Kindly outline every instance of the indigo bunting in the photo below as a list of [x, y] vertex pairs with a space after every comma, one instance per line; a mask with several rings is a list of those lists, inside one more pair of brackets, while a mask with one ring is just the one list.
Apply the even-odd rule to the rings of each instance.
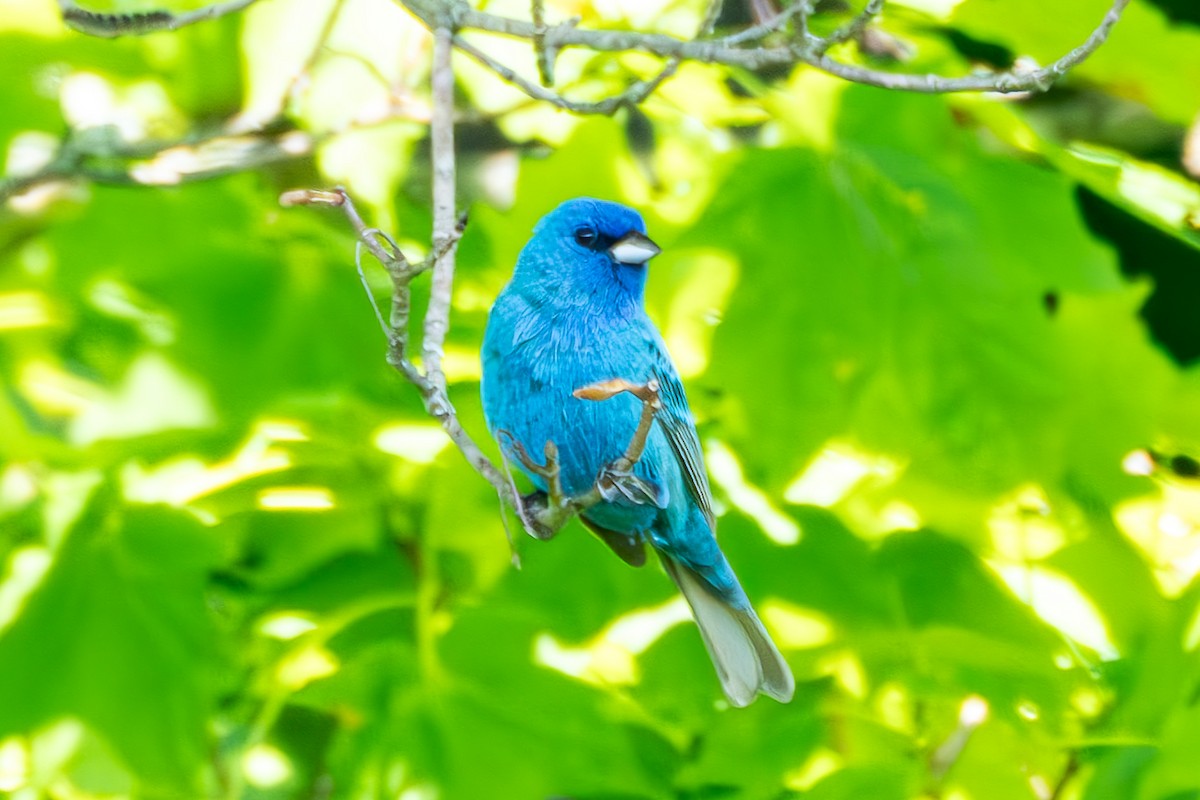
[[586, 492], [624, 453], [638, 425], [644, 405], [634, 394], [621, 393], [601, 401], [578, 398], [576, 390], [614, 379], [656, 386], [660, 405], [641, 454], [623, 488], [583, 513], [581, 519], [627, 562], [639, 567], [644, 561], [648, 543], [688, 601], [729, 703], [746, 707], [761, 692], [785, 703], [792, 698], [795, 679], [763, 626], [716, 541], [712, 499], [699, 442], [684, 391], [661, 336], [645, 312], [643, 298], [648, 261], [661, 251], [648, 237], [640, 214], [624, 206], [587, 197], [566, 201], [540, 221], [519, 256], [512, 279], [499, 296], [490, 313], [483, 345], [482, 401], [488, 425], [510, 463], [516, 463], [542, 492], [550, 491], [545, 471], [533, 465], [527, 453], [540, 453], [547, 441], [556, 445], [561, 488], [570, 497]]

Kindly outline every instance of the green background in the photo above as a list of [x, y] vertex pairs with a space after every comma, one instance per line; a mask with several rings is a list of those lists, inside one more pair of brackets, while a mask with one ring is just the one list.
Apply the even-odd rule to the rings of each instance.
[[[728, 709], [695, 629], [658, 568], [630, 569], [575, 523], [549, 544], [513, 534], [523, 567], [514, 569], [498, 500], [425, 415], [417, 393], [384, 363], [385, 344], [354, 272], [352, 233], [336, 211], [278, 206], [281, 190], [345, 183], [370, 218], [418, 258], [429, 237], [428, 34], [398, 6], [382, 0], [263, 0], [247, 12], [170, 33], [107, 42], [64, 31], [51, 2], [0, 1], [0, 146], [10, 178], [44, 163], [63, 142], [100, 181], [56, 180], [10, 198], [0, 217], [0, 792], [19, 798], [764, 798], [1189, 800], [1200, 792], [1200, 487], [1194, 455], [1200, 455], [1200, 188], [1182, 167], [1187, 128], [1200, 109], [1200, 15], [1187, 3], [1135, 1], [1098, 54], [1046, 97], [914, 96], [846, 84], [806, 69], [761, 74], [688, 64], [636, 113], [586, 119], [530, 102], [464, 59], [458, 68], [460, 204], [472, 213], [461, 248], [447, 363], [452, 399], [467, 430], [486, 439], [478, 398], [478, 348], [488, 308], [536, 220], [563, 198], [592, 194], [638, 206], [665, 253], [652, 264], [647, 299], [685, 378], [718, 498], [720, 540], [797, 675], [796, 700]], [[891, 5], [882, 28], [910, 53], [902, 65], [843, 46], [835, 55], [880, 68], [959, 73], [1028, 56], [1044, 64], [1081, 42], [1106, 11], [1101, 0], [970, 0], [942, 10]], [[685, 32], [697, 25], [699, 3], [549, 4], [552, 20], [581, 13], [585, 25]], [[577, 98], [597, 99], [654, 70], [653, 57], [565, 52], [559, 84]], [[224, 130], [251, 139], [290, 135], [295, 152], [184, 181], [190, 149]], [[533, 57], [518, 43], [475, 37], [494, 54], [530, 71]], [[179, 141], [176, 160], [130, 155], [128, 141]], [[835, 8], [813, 18], [819, 32], [847, 17]], [[524, 15], [522, 3], [491, 2], [488, 11]], [[368, 276], [382, 302], [389, 282], [377, 269]]]

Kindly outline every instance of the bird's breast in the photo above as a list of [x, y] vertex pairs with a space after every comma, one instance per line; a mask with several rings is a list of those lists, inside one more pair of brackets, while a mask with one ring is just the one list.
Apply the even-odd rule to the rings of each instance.
[[601, 401], [582, 400], [573, 395], [576, 390], [603, 380], [622, 378], [638, 384], [649, 378], [643, 335], [639, 333], [634, 320], [584, 308], [568, 309], [522, 304], [512, 309], [504, 330], [489, 331], [490, 352], [486, 354], [484, 395], [490, 425], [515, 437], [529, 453], [540, 456], [546, 441], [554, 441], [561, 454], [564, 482], [569, 491], [580, 491], [590, 485], [601, 467], [623, 454], [640, 418], [640, 402], [628, 394]]
[[639, 350], [637, 335], [630, 320], [585, 309], [541, 309], [523, 316], [513, 328], [512, 352], [534, 381], [569, 393], [590, 383], [620, 376], [639, 383], [644, 377], [625, 374]]

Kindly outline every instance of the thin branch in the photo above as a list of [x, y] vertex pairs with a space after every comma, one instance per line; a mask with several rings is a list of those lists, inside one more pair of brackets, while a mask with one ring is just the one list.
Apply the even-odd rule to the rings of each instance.
[[[392, 238], [375, 228], [368, 227], [357, 210], [352, 200], [344, 188], [338, 187], [333, 190], [291, 190], [281, 194], [279, 201], [282, 206], [289, 208], [303, 205], [339, 207], [343, 209], [359, 240], [385, 268], [389, 274], [402, 277], [415, 275], [419, 272], [407, 259], [399, 249]], [[389, 245], [386, 249], [380, 242], [380, 237]]]
[[58, 0], [64, 23], [75, 30], [88, 35], [105, 38], [115, 38], [128, 35], [140, 35], [163, 31], [174, 31], [186, 26], [240, 11], [251, 5], [258, 0], [230, 0], [186, 12], [174, 13], [162, 9], [131, 13], [108, 13], [91, 11], [80, 7], [74, 0]]
[[[854, 82], [899, 90], [927, 93], [982, 91], [1009, 92], [1045, 90], [1070, 69], [1082, 62], [1106, 40], [1129, 0], [1115, 0], [1103, 20], [1084, 43], [1046, 67], [1028, 72], [989, 72], [953, 78], [934, 74], [891, 73], [838, 62], [816, 52], [813, 44], [747, 48], [740, 48], [720, 39], [686, 40], [664, 34], [580, 29], [572, 25], [554, 25], [543, 33], [548, 47], [583, 47], [602, 52], [641, 51], [664, 57], [758, 69], [769, 66], [802, 63]], [[433, 28], [439, 19], [448, 16], [453, 28], [481, 30], [532, 41], [536, 30], [531, 22], [478, 11], [457, 0], [445, 4], [439, 0], [401, 0], [406, 7]]]
[[724, 0], [711, 0], [707, 8], [705, 16], [700, 25], [698, 31], [696, 39], [712, 33], [721, 15], [724, 5]]
[[[448, 332], [457, 243], [461, 237], [466, 220], [455, 215], [454, 78], [451, 65], [452, 35], [449, 28], [442, 26], [435, 31], [434, 62], [431, 78], [433, 101], [431, 128], [433, 171], [434, 221], [432, 254], [423, 262], [413, 265], [388, 238], [389, 248], [384, 248], [376, 231], [367, 227], [343, 188], [330, 192], [301, 191], [285, 193], [280, 199], [285, 205], [312, 204], [341, 206], [360, 240], [388, 272], [393, 284], [391, 318], [388, 327], [388, 362], [419, 390], [428, 413], [437, 419], [464, 457], [495, 489], [502, 500], [517, 508], [520, 500], [500, 470], [486, 456], [462, 426], [448, 397], [447, 382], [442, 366], [445, 339]], [[426, 269], [433, 271], [430, 298], [424, 318], [423, 357], [424, 373], [407, 356], [411, 279]]]
[[672, 59], [652, 78], [636, 82], [619, 94], [595, 102], [571, 100], [556, 92], [527, 79], [509, 67], [493, 59], [485, 53], [457, 35], [452, 41], [455, 47], [491, 71], [503, 80], [513, 85], [532, 98], [550, 103], [565, 110], [580, 114], [611, 115], [624, 106], [638, 104], [655, 91], [661, 84], [675, 73], [679, 63], [679, 59]]
[[796, 37], [803, 47], [812, 38], [808, 28], [808, 19], [813, 9], [814, 0], [798, 0], [794, 5], [797, 9], [794, 16], [795, 20]]
[[808, 4], [797, 2], [782, 11], [771, 19], [761, 24], [752, 26], [720, 39], [720, 43], [726, 46], [731, 46], [759, 40], [781, 29], [796, 15], [806, 10]]
[[547, 47], [545, 41], [545, 33], [546, 29], [544, 0], [531, 0], [531, 18], [535, 28], [533, 44], [536, 55], [539, 74], [542, 85], [546, 87], [552, 87], [554, 83], [554, 65], [558, 51]]
[[[298, 97], [302, 85], [306, 83], [326, 48], [342, 10], [345, 0], [336, 0], [331, 5], [315, 41], [303, 65], [291, 77], [287, 87], [281, 96], [280, 111], [285, 103]], [[388, 80], [380, 73], [374, 63], [366, 59], [361, 59], [360, 63], [378, 80], [390, 87]]]
[[[430, 130], [433, 174], [433, 240], [435, 251], [442, 254], [434, 262], [430, 297], [424, 320], [423, 355], [425, 373], [433, 385], [445, 391], [446, 381], [442, 365], [444, 345], [449, 329], [449, 319], [455, 267], [456, 187], [456, 165], [454, 145], [454, 75], [451, 62], [453, 34], [449, 28], [442, 26], [434, 30], [433, 62], [431, 75], [432, 113]], [[433, 414], [452, 412], [448, 398], [438, 398], [445, 409], [430, 409]]]
[[181, 140], [123, 142], [116, 136], [97, 136], [94, 128], [83, 131], [69, 131], [55, 152], [43, 166], [32, 172], [0, 179], [0, 207], [11, 199], [47, 184], [75, 179], [110, 185], [173, 185], [250, 170], [281, 162], [310, 156], [315, 143], [311, 135], [295, 129], [272, 135], [232, 135], [222, 131], [206, 137]]
[[1029, 88], [1046, 89], [1056, 80], [1085, 60], [1106, 41], [1112, 29], [1119, 20], [1122, 13], [1130, 0], [1116, 0], [1105, 16], [1101, 23], [1092, 33], [1084, 43], [1050, 65], [1035, 72], [1050, 78], [1046, 84], [1038, 83]]
[[531, 459], [520, 442], [509, 438], [514, 454], [528, 470], [545, 478], [549, 491], [542, 500], [522, 499], [511, 482], [485, 455], [461, 425], [446, 397], [445, 384], [437, 385], [429, 371], [423, 372], [406, 358], [407, 318], [397, 320], [396, 305], [399, 301], [407, 308], [410, 281], [431, 265], [436, 279], [438, 263], [443, 263], [463, 232], [461, 219], [425, 262], [415, 263], [408, 261], [390, 236], [366, 225], [347, 192], [341, 186], [331, 191], [297, 190], [282, 193], [280, 203], [286, 207], [317, 206], [341, 208], [357, 235], [359, 254], [364, 247], [385, 267], [393, 282], [393, 317], [389, 325], [375, 309], [389, 343], [389, 363], [420, 391], [428, 412], [437, 419], [468, 462], [493, 486], [501, 500], [516, 509], [526, 531], [537, 539], [549, 539], [573, 517], [598, 504], [619, 497], [640, 504], [661, 502], [660, 489], [633, 474], [634, 468], [642, 456], [656, 416], [662, 408], [657, 380], [638, 385], [618, 378], [582, 387], [573, 393], [579, 399], [602, 402], [627, 391], [643, 402], [640, 418], [623, 455], [604, 467], [589, 490], [578, 496], [566, 496], [561, 483], [557, 448], [552, 441], [545, 444], [545, 463], [540, 465]]
[[[365, 242], [360, 237], [359, 241], [354, 242], [354, 269], [359, 271], [359, 281], [362, 285], [362, 290], [367, 296], [367, 300], [371, 300], [371, 308], [376, 314], [376, 318], [379, 322], [379, 330], [383, 331], [384, 336], [391, 338], [391, 327], [383, 317], [383, 312], [379, 310], [379, 304], [374, 298], [374, 294], [371, 288], [371, 283], [367, 278], [367, 273], [362, 267], [362, 246]], [[390, 247], [396, 252], [400, 252], [400, 248], [392, 237], [377, 228], [370, 228], [367, 232], [373, 235], [386, 236]], [[279, 201], [283, 202], [283, 196]]]
[[[622, 92], [599, 101], [573, 101], [550, 88], [553, 76], [546, 71], [552, 61], [543, 66], [543, 58], [547, 52], [557, 53], [557, 48], [552, 51], [545, 44], [546, 32], [542, 0], [533, 0], [532, 13], [536, 31], [533, 43], [537, 55], [542, 82], [540, 86], [525, 78], [508, 66], [494, 59], [461, 37], [455, 35], [453, 42], [455, 46], [505, 81], [514, 85], [533, 99], [544, 101], [574, 113], [583, 114], [611, 115], [623, 107], [636, 106], [656, 91], [661, 84], [675, 75], [682, 60], [671, 57], [653, 77], [633, 83]], [[723, 0], [711, 0], [698, 30], [697, 37], [709, 34], [715, 26], [723, 6]], [[573, 28], [578, 20], [571, 20], [563, 24]]]
[[407, 358], [407, 311], [410, 291], [409, 284], [414, 277], [431, 268], [439, 253], [444, 256], [447, 248], [456, 244], [462, 233], [462, 221], [455, 223], [448, 240], [449, 244], [435, 250], [425, 261], [415, 263], [407, 260], [391, 238], [367, 226], [346, 191], [340, 187], [331, 191], [313, 190], [296, 190], [283, 193], [279, 201], [286, 207], [305, 205], [341, 208], [355, 231], [359, 242], [378, 260], [391, 277], [393, 285], [392, 323], [385, 327], [388, 343], [388, 362], [418, 389], [430, 414], [436, 418], [468, 463], [494, 487], [501, 500], [514, 508], [519, 507], [519, 497], [505, 476], [488, 458], [465, 430], [447, 401], [445, 387], [437, 385]]
[[[799, 17], [800, 42], [781, 46], [745, 48], [736, 45], [770, 33], [782, 26], [781, 14], [760, 25], [724, 39], [682, 39], [668, 35], [627, 31], [578, 29], [575, 20], [547, 27], [542, 19], [540, 23], [496, 15], [474, 9], [463, 0], [399, 0], [411, 12], [423, 20], [431, 30], [445, 29], [447, 37], [454, 31], [473, 29], [525, 39], [537, 44], [543, 81], [552, 77], [553, 56], [563, 47], [583, 47], [600, 52], [642, 51], [666, 58], [758, 69], [774, 65], [805, 64], [850, 81], [889, 89], [926, 93], [988, 91], [1004, 93], [1043, 91], [1102, 46], [1130, 0], [1115, 0], [1100, 24], [1084, 43], [1047, 66], [1036, 70], [991, 72], [955, 77], [932, 74], [893, 73], [834, 61], [824, 54], [831, 45], [860, 33], [883, 4], [878, 0], [871, 0], [859, 16], [824, 40], [805, 34], [804, 20], [811, 0], [800, 0], [791, 7], [790, 15]], [[244, 9], [257, 0], [232, 0], [177, 14], [159, 10], [134, 14], [105, 14], [81, 9], [74, 0], [59, 0], [66, 23], [85, 34], [108, 37], [168, 30]], [[557, 105], [582, 113], [610, 113], [613, 106], [600, 104], [598, 109], [564, 100]], [[530, 82], [506, 77], [533, 98], [556, 102], [549, 97], [527, 91]], [[658, 83], [668, 77], [675, 67], [668, 65]], [[536, 15], [540, 0], [531, 0]]]
[[822, 55], [830, 48], [838, 44], [857, 38], [874, 18], [881, 14], [886, 0], [869, 0], [863, 10], [847, 23], [820, 40], [816, 50], [817, 55]]

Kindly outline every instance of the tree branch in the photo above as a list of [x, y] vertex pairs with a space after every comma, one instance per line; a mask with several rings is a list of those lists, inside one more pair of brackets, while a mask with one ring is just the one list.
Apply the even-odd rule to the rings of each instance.
[[308, 133], [295, 129], [275, 134], [234, 135], [222, 130], [207, 137], [178, 140], [126, 142], [119, 140], [113, 128], [108, 136], [103, 129], [88, 129], [83, 131], [69, 131], [47, 162], [35, 171], [0, 179], [0, 207], [18, 196], [49, 183], [78, 179], [109, 185], [172, 185], [255, 169], [275, 163], [309, 156], [316, 142]]
[[[449, 399], [446, 377], [442, 367], [445, 339], [448, 332], [455, 264], [455, 250], [466, 222], [455, 215], [454, 80], [451, 61], [452, 31], [444, 24], [435, 29], [433, 64], [431, 75], [432, 113], [430, 133], [433, 167], [434, 218], [431, 255], [423, 262], [414, 266], [387, 237], [388, 249], [380, 243], [381, 233], [366, 226], [344, 189], [326, 192], [304, 190], [285, 193], [280, 200], [285, 205], [330, 205], [343, 208], [360, 241], [386, 269], [393, 282], [391, 317], [387, 330], [389, 363], [419, 390], [428, 413], [436, 418], [471, 466], [493, 485], [500, 497], [513, 507], [519, 507], [519, 499], [508, 481], [463, 428]], [[423, 322], [423, 372], [407, 357], [407, 345], [411, 279], [427, 269], [433, 271], [430, 297]]]
[[[1069, 70], [1083, 61], [1105, 41], [1130, 0], [1115, 0], [1102, 21], [1084, 43], [1046, 67], [1026, 72], [990, 72], [958, 77], [929, 74], [892, 73], [834, 61], [822, 53], [824, 41], [812, 37], [799, 44], [745, 48], [736, 46], [742, 39], [683, 39], [663, 34], [608, 30], [581, 29], [572, 24], [562, 24], [543, 29], [527, 21], [479, 11], [458, 0], [400, 0], [407, 8], [433, 28], [445, 17], [455, 30], [472, 29], [533, 41], [535, 37], [543, 37], [547, 48], [582, 47], [601, 52], [644, 52], [663, 57], [756, 69], [770, 66], [802, 63], [854, 82], [897, 90], [930, 93], [979, 91], [1010, 92], [1045, 90]], [[804, 4], [799, 2], [792, 12], [797, 15], [804, 10]], [[767, 25], [776, 28], [781, 22], [778, 16]]]
[[[688, 40], [662, 34], [577, 28], [577, 19], [547, 27], [541, 0], [531, 0], [531, 22], [476, 10], [462, 0], [398, 0], [432, 30], [444, 29], [455, 45], [466, 52], [462, 39], [453, 39], [454, 32], [473, 29], [529, 40], [536, 50], [543, 90], [553, 84], [553, 61], [563, 47], [583, 47], [599, 52], [645, 52], [665, 58], [758, 69], [774, 65], [805, 64], [850, 81], [890, 89], [926, 93], [989, 91], [1005, 93], [1045, 90], [1103, 44], [1130, 0], [1115, 0], [1102, 21], [1084, 43], [1045, 67], [1036, 70], [991, 72], [955, 77], [932, 74], [895, 73], [834, 61], [825, 54], [831, 46], [858, 36], [883, 9], [883, 0], [870, 0], [859, 15], [824, 39], [806, 33], [811, 0], [800, 0], [768, 21], [722, 39], [705, 38], [712, 25], [707, 20], [699, 37]], [[105, 14], [81, 9], [74, 0], [60, 0], [65, 23], [86, 34], [108, 37], [168, 30], [244, 9], [257, 0], [230, 0], [178, 15], [159, 10], [134, 14]], [[529, 89], [536, 84], [517, 77], [512, 70], [480, 58], [478, 49], [468, 53], [535, 99], [547, 101], [579, 113], [607, 113], [639, 97], [644, 85], [619, 101], [579, 104]], [[750, 48], [738, 46], [780, 29], [795, 17], [799, 42]], [[657, 82], [651, 81], [646, 96], [675, 70], [669, 63]]]
[[662, 408], [657, 380], [637, 385], [619, 377], [576, 389], [573, 396], [588, 401], [602, 402], [627, 391], [643, 402], [640, 417], [624, 453], [602, 469], [592, 486], [579, 496], [567, 496], [561, 486], [557, 448], [553, 442], [545, 443], [545, 464], [538, 464], [530, 458], [522, 443], [508, 436], [514, 453], [526, 468], [546, 480], [549, 492], [521, 499], [512, 483], [486, 456], [462, 426], [447, 399], [445, 384], [437, 385], [427, 369], [424, 373], [407, 358], [407, 313], [411, 280], [426, 270], [435, 270], [462, 235], [462, 224], [457, 224], [446, 241], [423, 262], [413, 263], [404, 256], [392, 238], [365, 223], [345, 189], [339, 187], [332, 190], [295, 190], [282, 193], [279, 201], [284, 207], [317, 206], [341, 208], [356, 233], [360, 247], [365, 247], [387, 271], [393, 283], [391, 322], [386, 323], [376, 307], [376, 312], [388, 342], [388, 362], [422, 394], [428, 412], [437, 419], [469, 464], [491, 484], [501, 500], [516, 510], [528, 534], [539, 539], [550, 539], [573, 517], [602, 502], [621, 498], [639, 504], [659, 503], [662, 490], [632, 473], [645, 449], [656, 415]]
[[64, 23], [76, 31], [93, 36], [105, 38], [115, 38], [128, 35], [139, 35], [163, 31], [173, 31], [186, 26], [240, 11], [251, 5], [258, 0], [230, 0], [186, 12], [174, 13], [162, 9], [135, 13], [107, 13], [91, 11], [80, 7], [74, 0], [58, 0]]
[[[449, 318], [453, 287], [457, 238], [454, 234], [456, 223], [455, 201], [456, 193], [456, 164], [454, 144], [454, 75], [451, 62], [453, 33], [443, 25], [434, 31], [433, 62], [431, 75], [432, 111], [430, 131], [433, 174], [433, 244], [435, 252], [441, 254], [434, 260], [430, 298], [424, 319], [423, 350], [424, 370], [431, 383], [445, 395], [447, 385], [443, 369], [444, 345], [449, 329]], [[431, 414], [453, 413], [448, 397], [439, 397], [430, 410]]]
[[[596, 101], [579, 101], [571, 100], [550, 88], [552, 81], [552, 58], [544, 56], [549, 51], [545, 43], [546, 32], [540, 0], [533, 0], [533, 16], [537, 30], [533, 43], [537, 53], [542, 86], [525, 78], [508, 66], [494, 59], [459, 35], [453, 38], [454, 46], [508, 83], [512, 84], [533, 99], [548, 102], [562, 109], [580, 114], [611, 115], [621, 108], [638, 105], [677, 72], [682, 59], [670, 58], [652, 78], [636, 81], [619, 94]], [[711, 32], [720, 15], [724, 0], [711, 0], [696, 36], [703, 36]], [[574, 28], [576, 19], [563, 24]], [[544, 57], [550, 59], [543, 64]]]
[[719, 40], [724, 45], [731, 46], [748, 42], [756, 41], [782, 29], [796, 14], [807, 13], [807, 4], [800, 2], [796, 2], [765, 22], [744, 29]]
[[385, 328], [388, 344], [388, 362], [418, 389], [431, 416], [437, 419], [468, 463], [494, 487], [502, 501], [519, 509], [519, 498], [502, 472], [492, 463], [462, 426], [447, 399], [444, 383], [439, 385], [407, 357], [407, 323], [411, 279], [430, 269], [436, 271], [436, 266], [457, 243], [463, 231], [462, 223], [455, 223], [448, 236], [424, 261], [415, 263], [406, 259], [393, 240], [365, 223], [345, 190], [339, 187], [331, 191], [313, 190], [295, 190], [283, 193], [279, 202], [287, 208], [302, 205], [341, 208], [355, 231], [359, 242], [375, 257], [388, 273], [393, 285], [391, 322]]
[[[1046, 67], [1029, 71], [990, 72], [957, 77], [887, 72], [837, 61], [825, 54], [833, 45], [856, 38], [883, 10], [885, 0], [868, 0], [860, 13], [825, 38], [812, 36], [806, 27], [813, 0], [796, 0], [789, 7], [773, 15], [761, 23], [722, 38], [710, 38], [723, 0], [712, 0], [693, 39], [633, 31], [579, 29], [577, 19], [547, 26], [543, 0], [531, 0], [530, 21], [478, 11], [463, 0], [398, 0], [434, 33], [430, 129], [434, 214], [431, 254], [419, 263], [410, 262], [386, 233], [367, 227], [344, 190], [288, 192], [280, 198], [285, 205], [324, 205], [342, 208], [357, 235], [359, 252], [365, 247], [388, 272], [393, 286], [389, 320], [378, 314], [388, 341], [388, 362], [419, 390], [428, 413], [438, 421], [471, 466], [490, 482], [502, 500], [519, 510], [528, 532], [537, 536], [514, 487], [464, 430], [449, 399], [443, 359], [449, 329], [457, 247], [465, 222], [457, 217], [453, 49], [458, 49], [531, 97], [580, 114], [608, 114], [643, 101], [687, 61], [757, 69], [774, 65], [804, 64], [854, 82], [898, 90], [932, 93], [975, 91], [1013, 92], [1045, 90], [1104, 43], [1130, 0], [1115, 0], [1102, 21], [1082, 44]], [[642, 415], [626, 453], [602, 471], [589, 491], [578, 497], [563, 499], [557, 471], [557, 452], [551, 442], [546, 449], [547, 484], [554, 489], [546, 510], [535, 515], [537, 524], [555, 530], [575, 514], [619, 495], [639, 503], [656, 502], [658, 489], [632, 475], [659, 407], [658, 387], [652, 382], [638, 387], [620, 379], [581, 389], [577, 397], [601, 401], [621, 392], [631, 392], [643, 400]], [[592, 103], [567, 99], [552, 88], [555, 57], [564, 47], [580, 47], [604, 53], [645, 52], [666, 60], [660, 71], [649, 79], [637, 81], [619, 94]], [[108, 37], [168, 30], [245, 9], [256, 0], [229, 0], [184, 13], [101, 14], [82, 9], [72, 0], [60, 0], [65, 23], [86, 34]], [[469, 29], [527, 40], [535, 51], [542, 84], [524, 78], [459, 35]], [[69, 140], [40, 173], [0, 184], [0, 200], [41, 182], [86, 174], [90, 158], [113, 160], [111, 151], [88, 153]], [[422, 320], [422, 367], [411, 359], [408, 344], [412, 279], [425, 270], [431, 271], [430, 298]], [[172, 172], [138, 174], [130, 167], [109, 177], [136, 183], [165, 183], [213, 173], [176, 167]], [[747, 46], [781, 31], [794, 22], [794, 33], [766, 46]], [[249, 161], [229, 160], [212, 169], [245, 169]], [[276, 150], [293, 155], [280, 136]], [[126, 160], [152, 157], [130, 154]]]
[[885, 0], [869, 0], [863, 10], [847, 23], [820, 40], [815, 52], [821, 56], [831, 47], [858, 37], [865, 29], [870, 22], [882, 12]]
[[503, 80], [515, 86], [531, 98], [550, 103], [565, 110], [580, 114], [611, 115], [624, 106], [638, 104], [655, 91], [661, 84], [675, 73], [679, 63], [679, 59], [672, 59], [653, 78], [636, 82], [619, 94], [596, 102], [570, 100], [557, 92], [526, 79], [507, 66], [495, 60], [457, 35], [453, 41], [455, 47], [491, 71]]
[[543, 86], [552, 87], [554, 83], [554, 68], [557, 52], [546, 47], [545, 38], [546, 25], [545, 18], [544, 0], [531, 0], [531, 19], [535, 27], [533, 42], [534, 49], [537, 57], [537, 63], [540, 79]]

